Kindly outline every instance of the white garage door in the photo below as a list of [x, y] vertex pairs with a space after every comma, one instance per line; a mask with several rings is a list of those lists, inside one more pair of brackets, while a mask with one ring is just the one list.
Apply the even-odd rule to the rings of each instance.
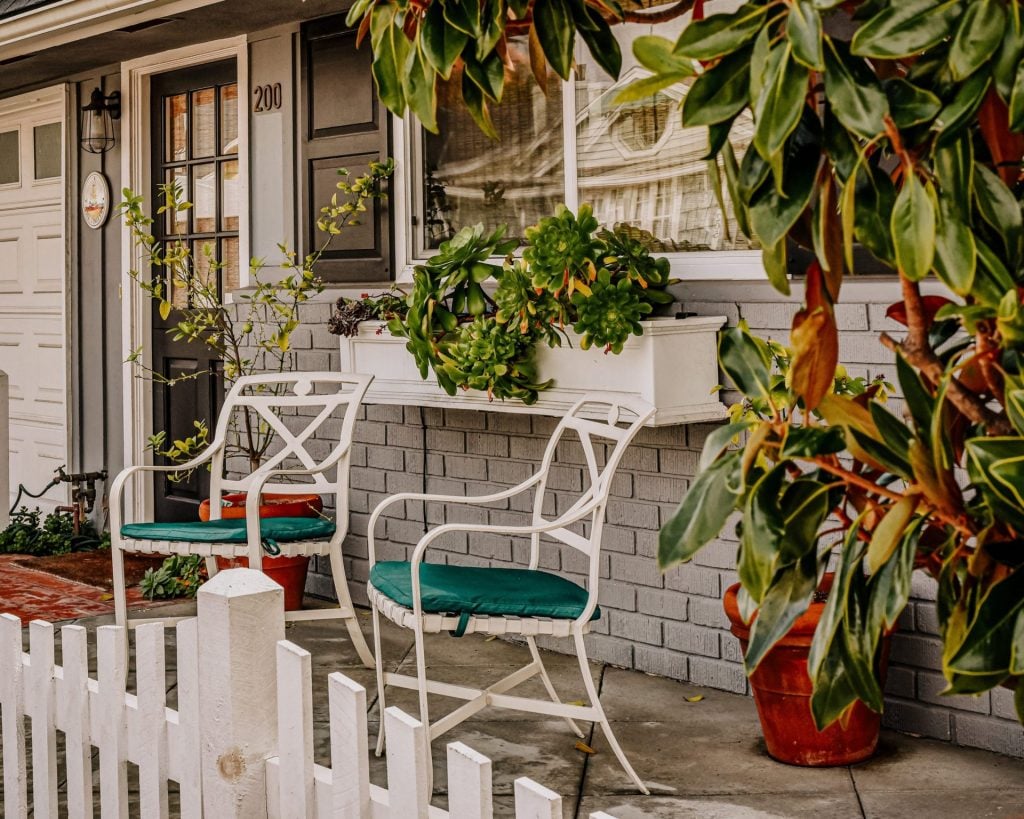
[[[10, 485], [13, 497], [20, 482], [35, 493], [45, 486], [59, 466], [68, 462], [69, 443], [67, 322], [65, 305], [68, 279], [66, 274], [65, 231], [65, 91], [60, 87], [0, 101], [0, 369], [8, 373], [10, 388]], [[43, 499], [28, 502], [46, 509], [66, 501], [66, 485], [51, 489]]]

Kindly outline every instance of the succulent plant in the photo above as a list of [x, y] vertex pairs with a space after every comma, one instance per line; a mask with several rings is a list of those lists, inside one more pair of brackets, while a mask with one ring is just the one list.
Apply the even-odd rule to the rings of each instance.
[[507, 326], [478, 316], [472, 323], [463, 325], [448, 345], [440, 353], [442, 368], [453, 386], [449, 392], [454, 394], [454, 387], [484, 391], [492, 398], [511, 398], [518, 399], [529, 405], [537, 400], [538, 392], [549, 387], [549, 382], [538, 383], [534, 355], [534, 339], [511, 330]]
[[581, 205], [577, 217], [564, 205], [559, 205], [553, 216], [543, 218], [538, 224], [526, 229], [527, 246], [522, 256], [530, 268], [533, 283], [536, 288], [549, 290], [556, 298], [564, 293], [569, 296], [578, 289], [586, 290], [595, 273], [595, 260], [601, 249], [592, 236], [599, 226], [589, 205]]
[[534, 288], [529, 270], [524, 261], [520, 260], [505, 267], [499, 278], [499, 284], [493, 298], [497, 307], [495, 319], [499, 324], [507, 324], [510, 330], [518, 329], [523, 336], [537, 332], [553, 346], [560, 344], [561, 337], [560, 332], [567, 322], [567, 304], [554, 296], [549, 290]]
[[639, 322], [648, 316], [654, 309], [650, 303], [641, 299], [638, 290], [626, 276], [614, 280], [608, 268], [601, 268], [598, 272], [588, 297], [579, 291], [574, 295], [573, 302], [577, 309], [577, 319], [573, 329], [581, 335], [580, 347], [587, 349], [594, 345], [602, 346], [616, 354], [620, 353], [629, 335], [642, 335], [642, 328]]

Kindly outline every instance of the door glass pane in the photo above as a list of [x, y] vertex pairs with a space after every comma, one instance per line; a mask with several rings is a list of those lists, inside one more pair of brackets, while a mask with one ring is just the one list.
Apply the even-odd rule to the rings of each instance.
[[237, 231], [239, 227], [239, 214], [240, 210], [239, 193], [239, 168], [237, 159], [220, 163], [221, 173], [221, 202], [222, 220], [221, 229], [225, 231]]
[[238, 154], [238, 112], [237, 85], [231, 84], [220, 88], [220, 115], [221, 119], [220, 132], [220, 154]]
[[[561, 81], [552, 73], [545, 93], [536, 83], [530, 68], [528, 38], [519, 37], [509, 40], [509, 58], [515, 70], [506, 71], [502, 104], [490, 109], [499, 140], [491, 140], [475, 125], [462, 103], [449, 108], [440, 103], [437, 111], [440, 134], [424, 133], [423, 221], [424, 225], [423, 249], [433, 249], [463, 226], [483, 222], [489, 229], [508, 222], [510, 237], [523, 236], [526, 228], [551, 212], [565, 198], [564, 189]], [[441, 99], [459, 97], [459, 71], [453, 73], [452, 88], [440, 91]]]
[[227, 238], [222, 241], [222, 293], [226, 294], [239, 288], [240, 284], [239, 243], [239, 238]]
[[166, 142], [165, 159], [170, 162], [183, 161], [187, 158], [187, 133], [188, 127], [187, 98], [185, 94], [179, 94], [165, 98], [165, 118]]
[[212, 88], [192, 92], [192, 156], [196, 158], [213, 156], [216, 151], [216, 91]]
[[12, 184], [20, 181], [20, 155], [19, 132], [15, 130], [0, 133], [0, 184]]
[[[188, 201], [189, 194], [188, 175], [187, 167], [180, 167], [166, 170], [165, 183], [174, 185], [179, 191], [178, 197], [179, 201]], [[175, 213], [171, 211], [165, 212], [166, 224], [166, 230], [168, 234], [182, 234], [188, 232], [188, 208]]]
[[[170, 300], [176, 308], [183, 308], [188, 306], [188, 296], [187, 283], [181, 278], [190, 275], [190, 270], [183, 265], [175, 264], [173, 271], [168, 270], [167, 275], [171, 281], [167, 282], [170, 293]], [[184, 249], [188, 249], [188, 245], [177, 239], [167, 244], [167, 251], [168, 255], [179, 253]]]
[[216, 230], [217, 220], [216, 206], [217, 192], [216, 165], [211, 163], [193, 166], [194, 179], [193, 202], [193, 232], [198, 233], [211, 233]]
[[216, 243], [210, 240], [198, 240], [193, 243], [193, 266], [194, 274], [198, 280], [197, 286], [208, 286], [211, 282], [211, 276], [213, 269], [213, 264], [216, 260]]
[[[614, 28], [624, 58], [620, 80], [614, 81], [596, 64], [585, 47], [576, 49], [576, 143], [579, 203], [589, 203], [600, 222], [608, 226], [627, 225], [637, 229], [651, 249], [661, 252], [721, 250], [746, 250], [755, 247], [739, 231], [727, 200], [728, 221], [724, 219], [708, 177], [706, 164], [707, 132], [704, 128], [682, 128], [679, 107], [687, 87], [674, 85], [651, 97], [630, 103], [616, 104], [613, 99], [625, 85], [648, 74], [634, 59], [632, 44], [638, 37], [652, 33], [650, 25], [626, 24]], [[730, 138], [737, 155], [741, 156], [751, 141], [753, 129], [749, 114], [744, 113], [734, 122]], [[658, 34], [674, 40], [685, 23], [684, 19], [658, 26]]]
[[40, 180], [60, 177], [62, 172], [62, 123], [51, 123], [34, 127], [33, 131], [34, 153], [34, 179]]

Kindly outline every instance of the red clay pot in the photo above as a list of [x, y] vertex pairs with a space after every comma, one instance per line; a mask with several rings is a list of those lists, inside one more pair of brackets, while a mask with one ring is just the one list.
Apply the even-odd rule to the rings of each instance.
[[[261, 518], [288, 517], [317, 517], [323, 508], [323, 503], [320, 495], [310, 494], [297, 495], [291, 494], [264, 493], [259, 513]], [[245, 517], [245, 509], [246, 493], [231, 493], [222, 495], [221, 518], [226, 519], [240, 519]], [[210, 500], [206, 499], [199, 506], [199, 518], [204, 521], [210, 520]]]
[[[269, 578], [284, 588], [284, 607], [286, 611], [300, 610], [303, 605], [303, 598], [310, 559], [308, 556], [280, 557], [268, 557], [264, 556], [262, 560], [262, 571]], [[247, 568], [249, 564], [248, 557], [230, 558], [217, 557], [218, 569], [239, 568]]]
[[[309, 562], [309, 556], [281, 557], [264, 557], [262, 561], [262, 570], [272, 580], [284, 588], [285, 611], [301, 610]], [[322, 510], [323, 504], [320, 495], [310, 494], [297, 495], [291, 494], [264, 493], [260, 509], [260, 518], [287, 517], [317, 517]], [[223, 519], [239, 519], [245, 517], [245, 507], [246, 493], [222, 494], [221, 515]], [[218, 569], [248, 567], [248, 557], [234, 558], [217, 558]], [[199, 518], [204, 521], [210, 519], [210, 499], [202, 501], [199, 510]]]
[[[875, 751], [879, 735], [881, 717], [859, 701], [854, 704], [845, 721], [837, 721], [823, 731], [817, 731], [810, 707], [812, 684], [807, 667], [810, 644], [824, 607], [824, 602], [813, 602], [806, 613], [799, 618], [790, 631], [763, 659], [750, 680], [768, 751], [775, 760], [794, 765], [820, 767], [849, 765], [869, 758]], [[740, 587], [737, 582], [725, 592], [724, 606], [731, 623], [731, 631], [740, 641], [745, 654], [751, 629], [741, 620], [736, 595]], [[883, 639], [882, 654], [883, 675], [887, 661], [890, 638], [886, 635]], [[825, 588], [831, 585], [832, 576], [826, 576]]]

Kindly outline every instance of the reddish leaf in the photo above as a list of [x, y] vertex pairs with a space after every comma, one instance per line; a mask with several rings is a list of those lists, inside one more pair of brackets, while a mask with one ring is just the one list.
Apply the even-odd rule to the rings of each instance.
[[[930, 324], [939, 309], [945, 305], [952, 303], [951, 300], [941, 296], [933, 295], [925, 295], [922, 298], [927, 319]], [[907, 325], [907, 309], [905, 303], [901, 301], [891, 304], [888, 308], [886, 312], [887, 317], [905, 326]]]
[[1011, 132], [1009, 126], [1009, 113], [1005, 102], [1001, 99], [993, 85], [989, 90], [981, 107], [978, 112], [978, 121], [982, 136], [996, 164], [996, 170], [1004, 183], [1012, 188], [1021, 174], [1021, 159], [1024, 154], [1024, 134]]
[[705, 0], [695, 0], [692, 10], [691, 19], [693, 21], [703, 20], [705, 16], [704, 8]]
[[825, 288], [821, 268], [815, 260], [807, 269], [806, 307], [797, 313], [793, 321], [790, 339], [793, 352], [792, 363], [792, 389], [802, 399], [806, 411], [814, 410], [833, 386], [838, 360], [838, 332], [831, 302]]

